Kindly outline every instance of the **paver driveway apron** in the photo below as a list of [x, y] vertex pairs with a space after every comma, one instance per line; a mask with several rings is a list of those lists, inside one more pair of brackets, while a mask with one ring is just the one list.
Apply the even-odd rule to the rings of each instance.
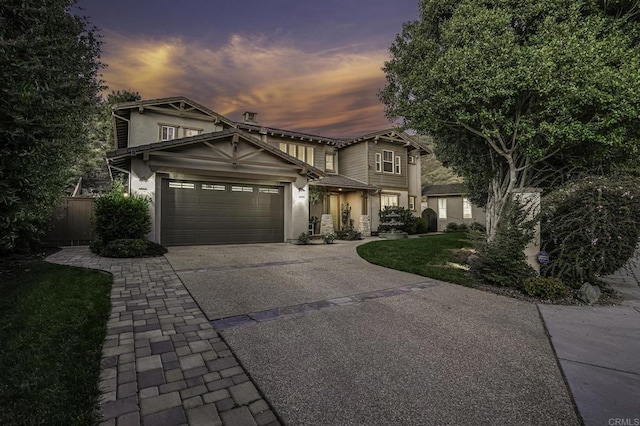
[[[271, 321], [267, 315], [223, 330], [222, 335], [286, 424], [295, 425], [377, 425], [480, 424], [579, 424], [567, 390], [535, 305], [368, 264], [354, 253], [357, 242], [343, 242], [332, 246], [299, 246], [279, 244], [171, 248], [167, 258], [210, 320], [267, 311], [284, 314]], [[235, 324], [221, 322], [222, 328]], [[378, 291], [395, 288], [399, 291]]]

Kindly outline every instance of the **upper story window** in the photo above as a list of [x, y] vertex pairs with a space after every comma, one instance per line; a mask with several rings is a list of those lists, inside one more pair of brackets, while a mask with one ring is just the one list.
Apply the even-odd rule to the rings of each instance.
[[335, 155], [333, 154], [325, 154], [325, 170], [331, 172], [335, 172]]
[[314, 147], [293, 144], [291, 143], [279, 143], [279, 149], [284, 152], [298, 159], [311, 165], [315, 164], [314, 163]]
[[463, 198], [463, 218], [466, 219], [471, 219], [472, 217], [472, 206], [470, 200], [467, 198]]
[[202, 133], [202, 129], [186, 128], [184, 130], [184, 137], [190, 137], [199, 135]]
[[163, 141], [171, 140], [176, 138], [177, 136], [177, 126], [161, 125], [160, 128], [160, 140]]
[[375, 168], [376, 172], [380, 172], [396, 174], [401, 174], [402, 169], [401, 162], [401, 156], [394, 156], [394, 151], [387, 150], [383, 150], [382, 153], [375, 153]]
[[394, 164], [394, 152], [392, 151], [383, 150], [383, 172], [393, 173], [394, 169], [393, 162]]

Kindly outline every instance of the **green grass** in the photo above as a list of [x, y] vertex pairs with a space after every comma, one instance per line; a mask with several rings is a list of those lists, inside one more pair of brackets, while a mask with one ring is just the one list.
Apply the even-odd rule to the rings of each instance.
[[0, 425], [46, 424], [59, 425], [85, 425], [98, 423], [95, 411], [99, 400], [99, 383], [101, 351], [106, 332], [106, 325], [110, 308], [109, 294], [112, 279], [109, 275], [77, 268], [50, 264], [42, 261], [33, 261], [12, 266], [11, 274], [3, 273], [0, 285]]
[[384, 240], [371, 242], [357, 247], [357, 251], [360, 256], [371, 263], [436, 279], [468, 286], [472, 285], [473, 281], [468, 272], [461, 269], [445, 265], [451, 260], [451, 250], [471, 247], [471, 243], [465, 239], [465, 234], [456, 232], [434, 235], [428, 235], [421, 238], [415, 238], [396, 240]]

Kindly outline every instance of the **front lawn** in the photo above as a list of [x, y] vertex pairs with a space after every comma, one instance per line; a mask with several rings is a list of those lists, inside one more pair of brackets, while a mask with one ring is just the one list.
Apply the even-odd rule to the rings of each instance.
[[454, 250], [471, 247], [471, 243], [467, 240], [465, 233], [454, 232], [450, 233], [429, 235], [419, 238], [413, 238], [397, 240], [383, 240], [371, 242], [357, 247], [357, 251], [360, 256], [371, 263], [436, 279], [468, 286], [473, 285], [473, 280], [467, 271], [447, 264], [452, 263]]
[[77, 268], [50, 264], [39, 260], [2, 267], [0, 285], [0, 425], [53, 424], [65, 425], [97, 423], [96, 409], [100, 394], [98, 387], [100, 372], [101, 350], [105, 335], [110, 306], [109, 295], [112, 280], [109, 275]]

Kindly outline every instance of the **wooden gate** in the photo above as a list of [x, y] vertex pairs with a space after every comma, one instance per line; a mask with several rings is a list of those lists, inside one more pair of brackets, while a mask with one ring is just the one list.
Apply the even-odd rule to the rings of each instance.
[[93, 217], [94, 207], [94, 198], [88, 197], [64, 197], [60, 205], [55, 211], [51, 223], [51, 227], [49, 232], [41, 238], [42, 243], [46, 245], [61, 246], [88, 245], [92, 238], [92, 231], [91, 222]]

